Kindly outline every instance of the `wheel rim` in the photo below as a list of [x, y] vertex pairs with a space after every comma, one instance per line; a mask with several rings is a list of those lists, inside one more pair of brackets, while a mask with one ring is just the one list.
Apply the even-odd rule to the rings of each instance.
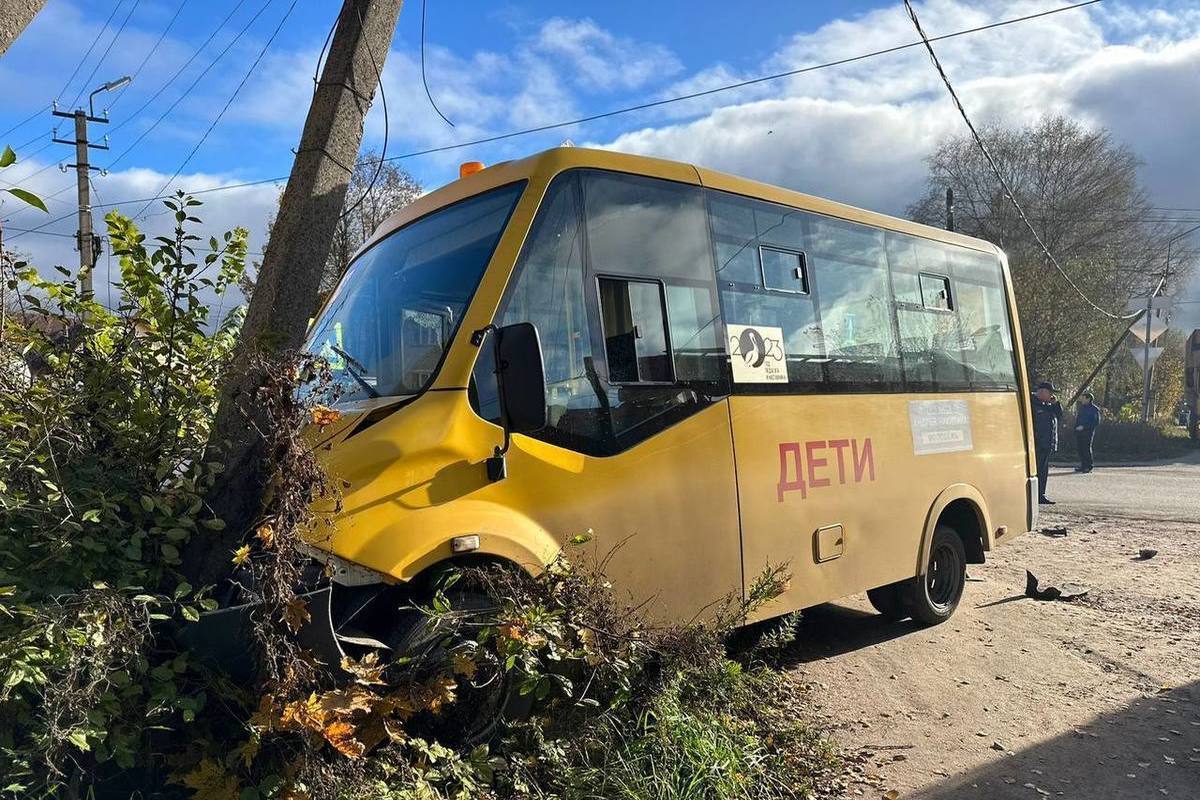
[[945, 544], [940, 544], [933, 549], [926, 581], [926, 589], [930, 603], [938, 610], [944, 612], [950, 608], [957, 602], [961, 589], [962, 573], [964, 565], [952, 546]]
[[[480, 686], [460, 687], [460, 692], [469, 691], [471, 698], [461, 697], [431, 721], [435, 730], [444, 735], [451, 735], [469, 746], [488, 740], [501, 724], [514, 687], [508, 674], [502, 670]], [[450, 645], [474, 619], [485, 618], [496, 610], [493, 605], [479, 608], [457, 610], [429, 623], [409, 645], [409, 654], [425, 664], [431, 674], [442, 668], [450, 652]]]

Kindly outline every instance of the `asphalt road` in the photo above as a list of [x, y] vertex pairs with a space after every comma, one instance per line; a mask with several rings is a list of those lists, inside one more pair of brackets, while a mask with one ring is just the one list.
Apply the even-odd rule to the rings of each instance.
[[1200, 456], [1190, 455], [1174, 463], [1159, 463], [1152, 466], [1098, 467], [1091, 473], [1085, 475], [1076, 473], [1070, 468], [1052, 467], [1046, 495], [1056, 502], [1055, 511], [1098, 513], [1133, 518], [1171, 520], [1186, 522], [1200, 520]]

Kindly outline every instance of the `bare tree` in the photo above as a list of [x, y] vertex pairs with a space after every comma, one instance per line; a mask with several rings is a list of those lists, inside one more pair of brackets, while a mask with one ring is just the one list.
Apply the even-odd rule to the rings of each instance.
[[[1166, 241], [1173, 232], [1171, 224], [1156, 221], [1150, 201], [1138, 178], [1139, 158], [1126, 147], [1113, 141], [1107, 130], [1087, 128], [1064, 117], [1050, 117], [1020, 128], [992, 125], [981, 131], [984, 140], [1033, 225], [1073, 280], [1100, 306], [1121, 311], [1130, 297], [1153, 288], [1162, 273]], [[956, 229], [999, 244], [1009, 256], [1022, 324], [1029, 374], [1070, 383], [1081, 379], [1102, 356], [1122, 325], [1093, 310], [1066, 282], [1049, 263], [1007, 199], [973, 139], [966, 135], [945, 140], [928, 159], [929, 171], [926, 194], [908, 209], [912, 219], [943, 227], [945, 189], [954, 189]]]
[[[358, 162], [347, 189], [346, 208], [339, 217], [335, 228], [328, 259], [321, 277], [318, 300], [323, 300], [334, 288], [357, 251], [389, 216], [418, 198], [424, 189], [410, 173], [391, 162], [380, 162], [381, 154], [372, 150], [366, 150]], [[267, 223], [267, 235], [269, 239], [275, 223], [273, 214]], [[251, 284], [241, 286], [248, 298], [254, 288]]]
[[412, 175], [392, 162], [380, 162], [380, 153], [365, 150], [352, 176], [347, 191], [347, 209], [339, 219], [335, 230], [328, 261], [321, 279], [320, 291], [323, 296], [332, 290], [349, 264], [350, 260], [360, 247], [391, 214], [415, 200], [422, 192], [422, 187]]

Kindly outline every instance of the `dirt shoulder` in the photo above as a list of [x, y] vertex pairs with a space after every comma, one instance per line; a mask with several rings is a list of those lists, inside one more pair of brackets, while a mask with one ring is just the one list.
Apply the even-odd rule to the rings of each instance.
[[[1028, 534], [990, 554], [988, 564], [971, 568], [967, 593], [955, 617], [941, 627], [922, 629], [909, 622], [890, 625], [872, 612], [864, 597], [812, 610], [803, 621], [794, 676], [810, 685], [818, 719], [845, 748], [859, 777], [846, 796], [878, 797], [891, 788], [906, 798], [1125, 798], [1200, 798], [1200, 522], [1186, 524], [1051, 513], [1043, 515], [1042, 526], [1067, 526], [1066, 539]], [[1026, 567], [1046, 583], [1081, 583], [1091, 591], [1077, 602], [1040, 602], [1023, 597]], [[1159, 550], [1152, 560], [1134, 560], [1140, 547]]]

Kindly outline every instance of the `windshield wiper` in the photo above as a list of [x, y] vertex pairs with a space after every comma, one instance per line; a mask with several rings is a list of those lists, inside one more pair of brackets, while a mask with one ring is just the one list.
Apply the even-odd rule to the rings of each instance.
[[331, 349], [345, 360], [345, 365], [346, 371], [373, 399], [381, 396], [377, 389], [364, 379], [363, 374], [367, 371], [365, 366], [350, 354], [341, 348], [335, 345], [328, 345]]

